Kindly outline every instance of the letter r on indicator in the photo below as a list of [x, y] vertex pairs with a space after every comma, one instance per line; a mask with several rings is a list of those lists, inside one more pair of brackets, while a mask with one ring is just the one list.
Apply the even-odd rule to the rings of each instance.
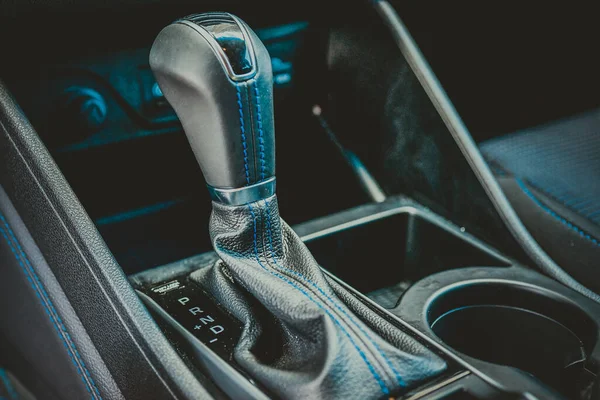
[[189, 309], [189, 312], [194, 315], [201, 313], [203, 313], [203, 311], [198, 307], [194, 307]]

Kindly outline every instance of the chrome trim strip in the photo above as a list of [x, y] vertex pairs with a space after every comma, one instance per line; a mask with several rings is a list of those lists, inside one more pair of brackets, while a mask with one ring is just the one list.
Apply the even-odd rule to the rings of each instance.
[[433, 393], [438, 390], [443, 388], [461, 379], [466, 377], [472, 373], [470, 371], [466, 370], [438, 383], [426, 388], [425, 389], [407, 397], [405, 400], [419, 400]]
[[244, 205], [268, 198], [274, 195], [276, 190], [276, 181], [275, 176], [264, 181], [252, 185], [239, 188], [218, 188], [207, 185], [210, 194], [213, 201], [227, 205], [236, 206]]
[[323, 115], [321, 107], [317, 104], [315, 104], [312, 109], [313, 116], [318, 120], [322, 128], [347, 161], [352, 169], [356, 177], [365, 191], [374, 202], [380, 203], [385, 201], [387, 196], [377, 181], [362, 162], [357, 155], [345, 148], [341, 143]]
[[346, 149], [345, 155], [358, 179], [365, 190], [374, 202], [379, 203], [386, 201], [387, 196], [377, 181], [367, 168], [358, 157], [357, 155]]

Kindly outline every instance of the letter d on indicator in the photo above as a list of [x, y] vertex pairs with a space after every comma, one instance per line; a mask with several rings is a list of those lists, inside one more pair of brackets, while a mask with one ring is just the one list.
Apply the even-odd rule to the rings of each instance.
[[215, 334], [219, 334], [223, 332], [224, 330], [224, 328], [223, 327], [219, 325], [215, 325], [215, 326], [210, 327], [210, 330]]

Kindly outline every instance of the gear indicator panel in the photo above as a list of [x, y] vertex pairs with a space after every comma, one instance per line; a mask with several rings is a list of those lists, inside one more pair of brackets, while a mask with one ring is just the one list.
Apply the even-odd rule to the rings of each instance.
[[240, 338], [243, 326], [240, 322], [220, 307], [214, 299], [204, 292], [203, 288], [188, 280], [176, 279], [153, 287], [146, 293], [156, 302], [174, 319], [204, 344], [225, 360], [231, 361], [234, 347]]

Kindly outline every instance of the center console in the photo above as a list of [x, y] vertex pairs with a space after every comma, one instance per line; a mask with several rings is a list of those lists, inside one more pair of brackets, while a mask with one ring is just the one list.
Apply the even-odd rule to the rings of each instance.
[[[591, 399], [597, 391], [598, 342], [600, 311], [598, 304], [505, 256], [456, 225], [407, 197], [389, 197], [385, 202], [365, 205], [295, 226], [295, 230], [324, 269], [328, 280], [347, 289], [364, 305], [401, 330], [417, 338], [448, 361], [448, 369], [436, 379], [401, 398], [413, 399], [520, 398], [525, 392], [538, 398]], [[189, 347], [195, 350], [181, 350], [183, 355], [196, 354], [195, 367], [212, 377], [216, 373], [207, 357], [212, 351], [230, 362], [232, 375], [238, 368], [231, 356], [231, 344], [239, 334], [240, 326], [202, 288], [187, 279], [193, 272], [209, 266], [219, 258], [213, 253], [207, 253], [130, 276], [131, 281], [178, 349]], [[175, 300], [182, 297], [192, 298], [203, 307], [212, 310], [208, 330], [194, 330], [195, 321], [181, 316], [181, 305]]]
[[[352, 19], [300, 21], [256, 28], [256, 37], [244, 23], [226, 14], [196, 15], [181, 21], [158, 41], [152, 54], [147, 47], [42, 67], [40, 84], [14, 78], [9, 84], [138, 296], [190, 374], [215, 398], [345, 397], [415, 399], [595, 399], [600, 395], [599, 364], [600, 304], [534, 270], [502, 225], [422, 87], [379, 17], [365, 5]], [[203, 41], [176, 52], [189, 28], [220, 45], [238, 56], [240, 36], [258, 50], [247, 66], [230, 58], [211, 59]], [[190, 65], [202, 72], [198, 62], [229, 63], [229, 81], [214, 73], [184, 75]], [[352, 25], [362, 14], [377, 27], [367, 33]], [[273, 73], [250, 77], [252, 62]], [[198, 122], [198, 102], [214, 112]], [[226, 91], [238, 101], [221, 105], [219, 96]], [[377, 62], [386, 63], [381, 77], [371, 74]], [[219, 36], [218, 24], [228, 25], [227, 36]], [[205, 55], [189, 62], [194, 50]], [[277, 164], [277, 199], [273, 187]], [[207, 181], [213, 202], [202, 186]], [[277, 137], [277, 154], [271, 143]]]

